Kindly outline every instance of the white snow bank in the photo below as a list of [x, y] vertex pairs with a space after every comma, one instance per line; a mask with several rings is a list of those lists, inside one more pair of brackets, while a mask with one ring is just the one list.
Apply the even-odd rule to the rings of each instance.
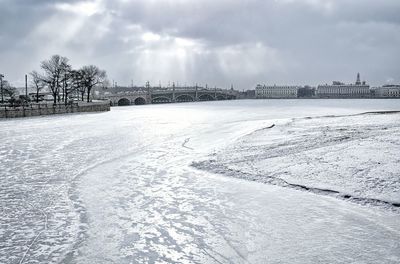
[[207, 161], [193, 164], [199, 168], [210, 169], [216, 172], [260, 182], [269, 183], [338, 196], [342, 198], [351, 199], [361, 203], [385, 205], [396, 209], [400, 203], [400, 113], [394, 113], [378, 114], [374, 113], [358, 115], [314, 117], [293, 119], [283, 124], [278, 124], [271, 128], [261, 129], [245, 136], [232, 145], [219, 152]]

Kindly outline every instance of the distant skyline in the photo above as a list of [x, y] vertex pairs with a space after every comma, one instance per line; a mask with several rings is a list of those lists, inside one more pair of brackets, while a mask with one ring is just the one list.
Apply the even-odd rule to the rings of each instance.
[[339, 81], [354, 84], [358, 71], [363, 79], [373, 86], [389, 83], [400, 83], [400, 0], [249, 0], [245, 1], [211, 0], [97, 0], [87, 1], [73, 0], [69, 1], [53, 0], [0, 0], [0, 71], [13, 85], [22, 86], [24, 82], [24, 75], [33, 70], [39, 70], [40, 62], [55, 54], [68, 57], [72, 65], [77, 68], [83, 65], [94, 64], [107, 71], [110, 81], [114, 80], [120, 85], [144, 85], [147, 80], [154, 86], [177, 82], [190, 85], [197, 84], [229, 88], [233, 84], [236, 89], [254, 89], [257, 83], [314, 85]]

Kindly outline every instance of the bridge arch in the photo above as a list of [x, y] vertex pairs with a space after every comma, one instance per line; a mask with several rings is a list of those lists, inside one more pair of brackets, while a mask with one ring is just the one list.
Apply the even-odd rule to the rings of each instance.
[[219, 94], [218, 96], [217, 94], [216, 100], [226, 100], [227, 99], [225, 95]]
[[170, 103], [171, 101], [172, 100], [168, 97], [164, 96], [159, 96], [152, 98], [152, 103], [156, 104], [159, 103]]
[[175, 99], [176, 102], [193, 102], [194, 100], [195, 99], [191, 96], [187, 94], [184, 94], [177, 96]]
[[117, 105], [120, 106], [126, 106], [131, 104], [130, 100], [126, 98], [122, 98], [118, 100]]
[[142, 97], [139, 97], [137, 98], [132, 102], [136, 105], [142, 105], [146, 104], [146, 100]]
[[214, 100], [214, 97], [209, 94], [203, 94], [198, 97], [198, 101], [210, 101]]

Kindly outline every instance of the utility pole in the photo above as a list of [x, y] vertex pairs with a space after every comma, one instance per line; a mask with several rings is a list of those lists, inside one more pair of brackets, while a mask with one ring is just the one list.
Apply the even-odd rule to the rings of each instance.
[[196, 82], [195, 89], [195, 101], [198, 101], [198, 86]]
[[175, 82], [173, 82], [173, 89], [172, 98], [172, 102], [175, 102]]
[[68, 98], [68, 94], [67, 79], [67, 75], [68, 74], [64, 73], [64, 85], [63, 83], [64, 89], [64, 95], [62, 96], [65, 96], [64, 101], [65, 105], [67, 105]]
[[27, 74], [25, 74], [25, 92], [26, 100], [28, 100], [28, 96], [27, 85]]
[[3, 81], [4, 75], [2, 74], [0, 74], [0, 81], [1, 95], [1, 101], [2, 105], [4, 103], [3, 92]]

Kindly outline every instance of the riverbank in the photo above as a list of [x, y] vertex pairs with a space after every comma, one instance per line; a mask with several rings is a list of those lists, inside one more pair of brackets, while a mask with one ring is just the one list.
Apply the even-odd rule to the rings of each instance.
[[29, 117], [46, 115], [63, 114], [71, 113], [90, 112], [99, 112], [110, 111], [110, 103], [107, 101], [100, 101], [96, 102], [89, 102], [91, 103], [83, 102], [75, 102], [71, 104], [61, 104], [45, 103], [31, 104], [28, 106], [11, 107], [5, 106], [0, 108], [0, 118], [12, 118]]

